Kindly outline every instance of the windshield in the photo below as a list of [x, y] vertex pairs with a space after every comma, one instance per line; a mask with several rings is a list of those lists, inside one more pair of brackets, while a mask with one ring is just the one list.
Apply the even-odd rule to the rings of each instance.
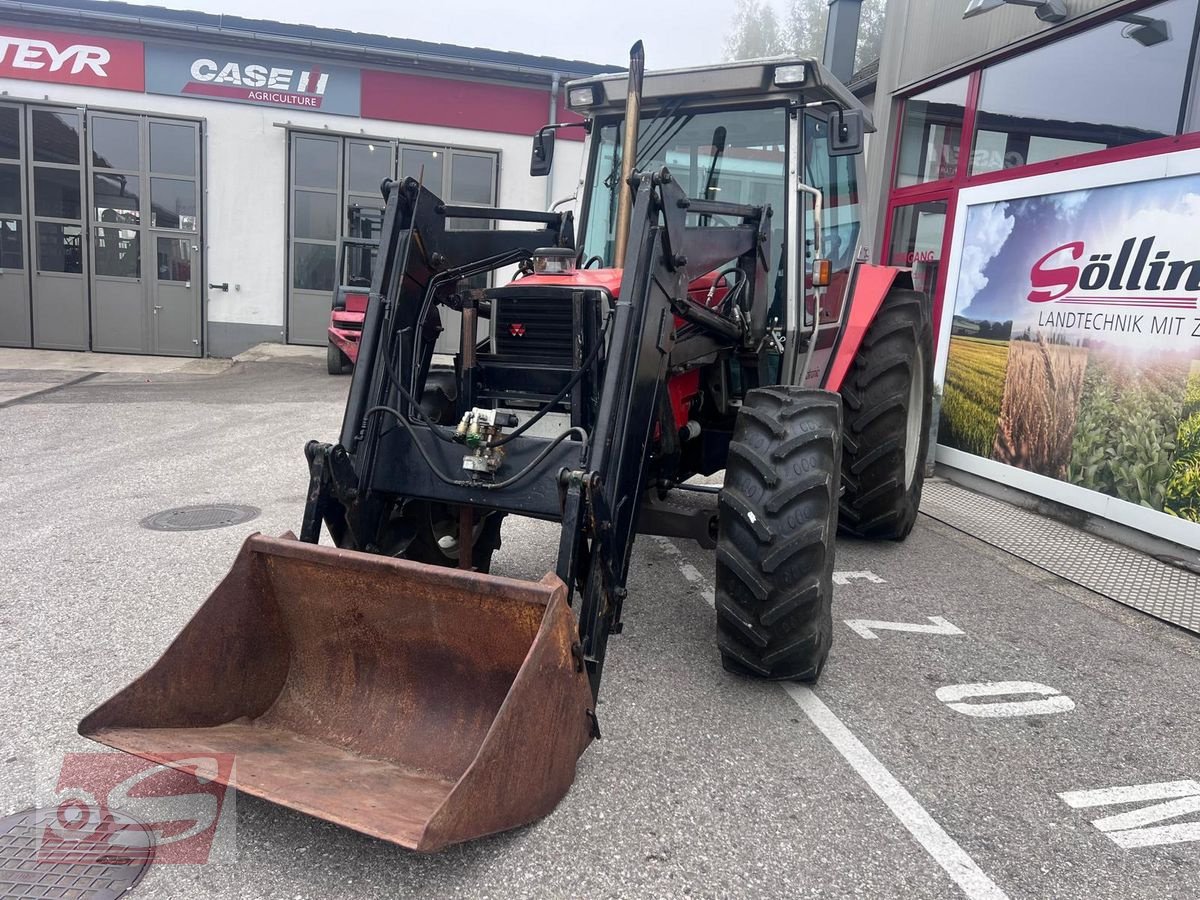
[[[771, 246], [772, 268], [768, 284], [772, 284], [782, 261], [786, 167], [787, 120], [783, 107], [724, 110], [709, 112], [673, 112], [669, 106], [656, 115], [646, 115], [640, 124], [636, 170], [655, 171], [666, 165], [689, 197], [758, 205], [770, 204], [774, 211]], [[591, 176], [592, 183], [583, 244], [585, 261], [598, 256], [605, 266], [612, 264], [617, 195], [613, 188], [620, 178], [622, 120], [610, 120], [600, 126]], [[700, 224], [698, 216], [689, 215], [688, 225]], [[710, 224], [726, 224], [717, 216]]]

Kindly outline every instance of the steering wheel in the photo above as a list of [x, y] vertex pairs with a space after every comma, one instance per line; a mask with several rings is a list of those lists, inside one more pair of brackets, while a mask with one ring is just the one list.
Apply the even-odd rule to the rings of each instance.
[[597, 263], [599, 267], [603, 267], [604, 261], [599, 255], [593, 255], [587, 259], [583, 267], [585, 269], [591, 268], [593, 262]]

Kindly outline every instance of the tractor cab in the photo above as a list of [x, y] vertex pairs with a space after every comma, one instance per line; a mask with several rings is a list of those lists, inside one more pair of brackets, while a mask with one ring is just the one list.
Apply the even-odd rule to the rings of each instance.
[[[793, 381], [817, 381], [827, 362], [841, 321], [854, 263], [858, 260], [863, 213], [859, 198], [864, 134], [875, 129], [864, 106], [817, 61], [785, 58], [645, 74], [642, 84], [634, 170], [642, 173], [667, 169], [688, 198], [768, 209], [771, 217], [765, 243], [768, 342]], [[579, 231], [577, 262], [582, 271], [617, 266], [619, 202], [629, 76], [625, 73], [573, 81], [565, 87], [569, 107], [586, 121], [546, 127], [534, 139], [531, 174], [548, 174], [553, 157], [553, 133], [560, 127], [587, 127], [588, 134], [581, 182], [586, 186], [576, 202]], [[713, 271], [700, 272], [689, 266], [692, 298], [712, 304], [747, 278], [733, 259]], [[733, 217], [691, 208], [685, 222], [691, 228], [733, 224]], [[802, 374], [803, 359], [794, 351], [813, 348], [812, 358]]]

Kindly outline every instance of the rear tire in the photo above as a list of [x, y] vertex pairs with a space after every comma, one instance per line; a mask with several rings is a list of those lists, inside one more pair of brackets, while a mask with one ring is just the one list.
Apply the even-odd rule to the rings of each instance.
[[337, 345], [330, 341], [327, 348], [327, 370], [330, 375], [340, 375], [347, 371], [350, 365], [349, 360], [343, 352]]
[[840, 506], [840, 526], [844, 532], [863, 538], [902, 540], [913, 530], [921, 498], [931, 412], [933, 350], [931, 321], [924, 293], [896, 288], [889, 293], [868, 331], [840, 390], [844, 408], [842, 482], [844, 489]]
[[824, 665], [832, 640], [831, 600], [837, 509], [842, 402], [836, 393], [792, 387], [779, 386], [748, 391], [738, 416], [727, 460], [716, 551], [716, 596], [718, 642], [725, 670], [772, 680], [816, 681]]

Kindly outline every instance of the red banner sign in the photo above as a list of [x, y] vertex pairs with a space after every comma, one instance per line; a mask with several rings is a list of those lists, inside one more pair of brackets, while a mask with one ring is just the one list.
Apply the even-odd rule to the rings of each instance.
[[96, 37], [73, 33], [27, 29], [0, 24], [0, 77], [27, 80], [82, 85], [140, 92], [144, 90], [144, 51], [142, 42], [105, 37]]
[[[549, 86], [541, 89], [365, 69], [362, 73], [361, 117], [531, 136], [548, 122]], [[583, 128], [561, 130], [556, 137], [561, 140], [583, 140]], [[580, 117], [564, 108], [560, 93], [558, 122], [583, 121]]]

